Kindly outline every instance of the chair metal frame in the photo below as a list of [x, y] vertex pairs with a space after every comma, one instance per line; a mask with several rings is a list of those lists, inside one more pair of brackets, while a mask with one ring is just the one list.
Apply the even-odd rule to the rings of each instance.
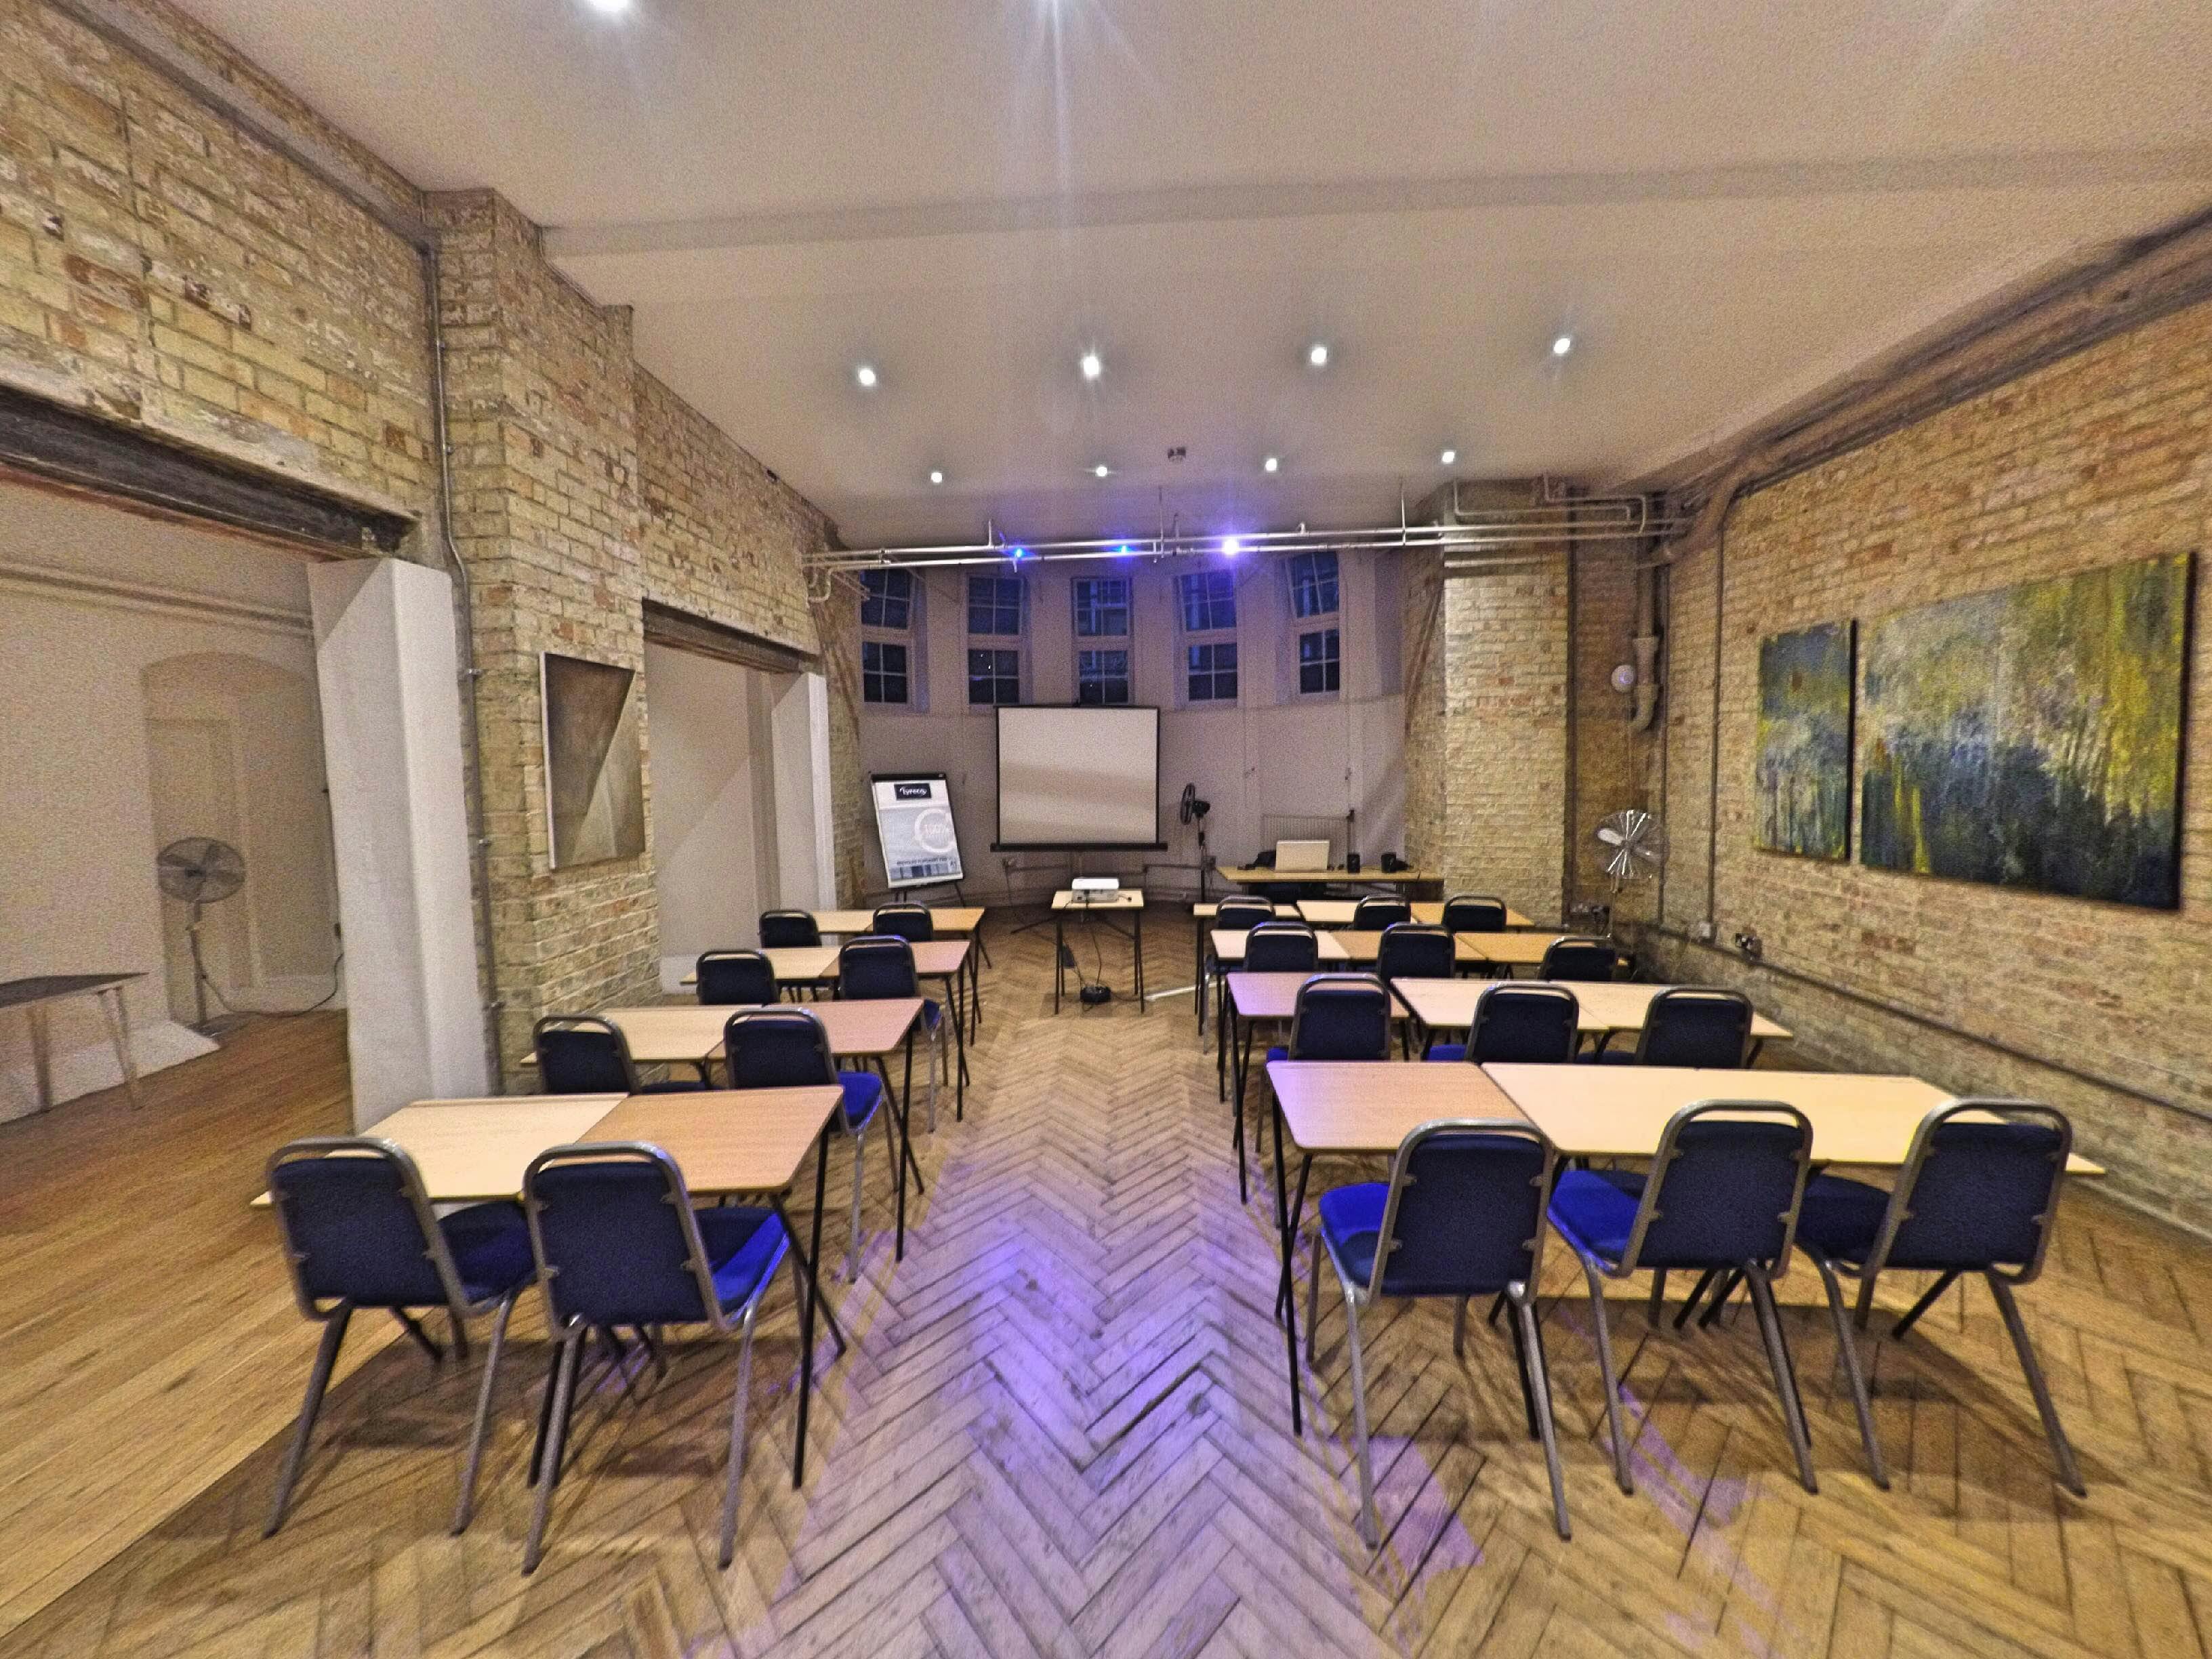
[[738, 1502], [744, 1463], [754, 1329], [759, 1307], [785, 1260], [796, 1258], [795, 1242], [779, 1210], [764, 1224], [782, 1230], [782, 1243], [751, 1293], [734, 1313], [722, 1310], [686, 1183], [672, 1157], [658, 1146], [639, 1141], [562, 1145], [539, 1152], [525, 1172], [523, 1206], [546, 1307], [547, 1325], [557, 1345], [545, 1408], [545, 1439], [537, 1467], [537, 1492], [525, 1550], [523, 1572], [531, 1574], [540, 1561], [554, 1488], [558, 1484], [584, 1339], [592, 1328], [580, 1318], [562, 1318], [555, 1281], [559, 1269], [546, 1258], [542, 1227], [544, 1204], [536, 1190], [539, 1171], [558, 1164], [629, 1162], [651, 1164], [661, 1171], [665, 1200], [679, 1216], [705, 1318], [699, 1321], [718, 1336], [737, 1335], [740, 1341], [739, 1365], [731, 1419], [731, 1445], [720, 1521], [719, 1565], [726, 1570], [733, 1559]]
[[[861, 1000], [872, 999], [847, 997], [844, 966], [848, 952], [862, 946], [865, 953], [888, 953], [884, 942], [896, 942], [904, 951], [908, 979], [914, 988], [908, 994], [921, 996], [919, 976], [914, 966], [913, 942], [898, 934], [868, 933], [848, 938], [838, 951], [839, 975], [835, 994], [837, 1000]], [[930, 1133], [936, 1130], [938, 1089], [940, 1072], [949, 1076], [949, 1061], [945, 1048], [945, 1022], [957, 1016], [949, 1003], [940, 1006], [939, 1021], [929, 1030], [926, 1103], [926, 1123]]]
[[[708, 1004], [706, 998], [707, 964], [710, 960], [720, 962], [746, 960], [757, 961], [766, 972], [772, 992], [780, 992], [772, 962], [764, 950], [739, 947], [723, 947], [701, 952], [695, 962], [695, 991], [702, 1006], [766, 1006], [769, 1005], [732, 1005]], [[771, 1004], [781, 1000], [781, 994], [775, 994], [768, 1000]]]
[[[1613, 982], [1619, 978], [1620, 957], [1620, 948], [1611, 941], [1594, 936], [1565, 934], [1555, 937], [1548, 945], [1535, 975], [1537, 980], [1565, 983], [1584, 982]], [[1563, 946], [1593, 947], [1610, 952], [1613, 966], [1606, 981], [1560, 980], [1551, 970], [1553, 955]]]
[[[1316, 1217], [1311, 1243], [1307, 1310], [1307, 1359], [1310, 1369], [1317, 1362], [1316, 1321], [1322, 1258], [1325, 1254], [1336, 1274], [1345, 1304], [1348, 1354], [1353, 1393], [1355, 1450], [1360, 1491], [1360, 1534], [1371, 1550], [1380, 1545], [1370, 1452], [1364, 1349], [1359, 1324], [1359, 1310], [1384, 1297], [1389, 1258], [1399, 1246], [1395, 1231], [1402, 1193], [1414, 1182], [1412, 1160], [1425, 1142], [1440, 1135], [1497, 1135], [1528, 1141], [1544, 1158], [1531, 1208], [1534, 1236], [1525, 1243], [1531, 1258], [1528, 1278], [1509, 1283], [1503, 1293], [1515, 1313], [1511, 1331], [1520, 1364], [1521, 1382], [1532, 1436], [1540, 1439], [1544, 1450], [1558, 1534], [1563, 1540], [1571, 1537], [1554, 1415], [1534, 1304], [1535, 1286], [1540, 1283], [1546, 1204], [1555, 1170], [1556, 1154], [1543, 1136], [1523, 1120], [1431, 1120], [1408, 1132], [1394, 1155], [1374, 1261], [1366, 1284], [1357, 1282], [1327, 1241], [1327, 1234]], [[1453, 1356], [1464, 1359], [1468, 1297], [1455, 1298]]]
[[[745, 1028], [756, 1024], [778, 1024], [798, 1028], [802, 1021], [811, 1029], [824, 1066], [823, 1084], [842, 1089], [842, 1079], [825, 1029], [818, 1015], [807, 1007], [794, 1005], [735, 1012], [725, 1021], [722, 1043], [731, 1088], [738, 1091], [748, 1086], [738, 1082], [735, 1058]], [[856, 1282], [861, 1249], [865, 1151], [867, 1130], [877, 1121], [882, 1121], [887, 1156], [896, 1180], [900, 1173], [897, 1148], [891, 1127], [892, 1110], [888, 1082], [884, 1082], [876, 1113], [857, 1130], [848, 1123], [841, 1102], [836, 1115], [838, 1125], [853, 1143], [853, 1178], [850, 1206], [850, 1237], [845, 1276], [847, 1284]]]
[[[1755, 1012], [1747, 995], [1728, 988], [1698, 986], [1674, 986], [1661, 990], [1650, 999], [1634, 1054], [1636, 1064], [1653, 1064], [1647, 1057], [1656, 1029], [1663, 1022], [1666, 1008], [1706, 1004], [1725, 1004], [1740, 1009], [1744, 1032], [1735, 1068], [1747, 1066], [1755, 1043], [1752, 1034]], [[1604, 1053], [1606, 1044], [1601, 1039], [1595, 1052]]]
[[[289, 1142], [270, 1155], [264, 1172], [296, 1304], [304, 1317], [324, 1326], [320, 1341], [263, 1535], [272, 1537], [283, 1523], [355, 1307], [344, 1299], [320, 1308], [309, 1292], [302, 1272], [307, 1258], [295, 1246], [285, 1196], [276, 1177], [282, 1165], [313, 1158], [353, 1157], [380, 1159], [393, 1170], [426, 1243], [425, 1254], [445, 1292], [454, 1358], [464, 1364], [467, 1358], [466, 1320], [489, 1313], [495, 1316], [450, 1531], [458, 1535], [470, 1524], [498, 1370], [514, 1306], [530, 1280], [496, 1297], [471, 1301], [467, 1297], [453, 1252], [411, 1156], [396, 1142], [378, 1136], [308, 1136]], [[435, 1366], [445, 1356], [428, 1334], [403, 1307], [388, 1310]]]
[[[1620, 1259], [1612, 1264], [1579, 1243], [1553, 1212], [1553, 1225], [1583, 1266], [1601, 1375], [1616, 1480], [1625, 1494], [1634, 1492], [1620, 1407], [1620, 1383], [1614, 1367], [1601, 1279], [1626, 1279], [1638, 1271], [1647, 1234], [1662, 1212], [1660, 1204], [1683, 1131], [1708, 1118], [1735, 1120], [1779, 1119], [1796, 1124], [1801, 1136], [1794, 1156], [1796, 1168], [1790, 1207], [1778, 1218], [1781, 1230], [1778, 1249], [1766, 1262], [1747, 1260], [1725, 1265], [1741, 1274], [1750, 1291], [1802, 1486], [1817, 1493], [1807, 1420], [1772, 1295], [1771, 1276], [1786, 1267], [1795, 1238], [1812, 1162], [1813, 1126], [1804, 1113], [1784, 1102], [1748, 1100], [1703, 1100], [1686, 1104], [1671, 1117], [1660, 1139]], [[1846, 1342], [1844, 1355], [1863, 1426], [1870, 1431], [1870, 1409], [1854, 1352]], [[1663, 1292], [1664, 1268], [1654, 1271], [1653, 1319]], [[1841, 1333], [1844, 1319], [1839, 1299], [1831, 1298], [1831, 1311]]]
[[[1838, 1273], [1856, 1279], [1858, 1290], [1852, 1322], [1860, 1330], [1869, 1327], [1876, 1279], [1886, 1270], [1902, 1228], [1912, 1218], [1916, 1190], [1929, 1160], [1937, 1155], [1936, 1139], [1948, 1122], [1967, 1114], [1989, 1114], [2011, 1122], [2025, 1117], [2042, 1121], [2057, 1130], [2059, 1143], [2045, 1206], [2036, 1216], [2036, 1243], [2029, 1262], [2009, 1272], [1996, 1265], [1939, 1269], [1936, 1280], [1887, 1333], [1893, 1340], [1904, 1337], [1950, 1285], [1966, 1272], [1979, 1272], [1996, 1302], [2031, 1392], [2063, 1485], [2078, 1498], [2087, 1495], [2079, 1467], [2012, 1291], [2039, 1277], [2045, 1261], [2073, 1143], [2071, 1120], [2056, 1107], [2009, 1097], [1967, 1097], [1928, 1112], [1917, 1127], [1867, 1258], [1856, 1268], [1801, 1240], [1797, 1245], [1820, 1273], [1837, 1315], [1839, 1343], [1857, 1370], [1856, 1344], [1842, 1320]], [[1869, 1418], [1863, 1421], [1869, 1459], [1880, 1465]]]

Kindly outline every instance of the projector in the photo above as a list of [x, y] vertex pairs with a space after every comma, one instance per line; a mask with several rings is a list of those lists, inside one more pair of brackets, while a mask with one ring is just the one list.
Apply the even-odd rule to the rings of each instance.
[[1073, 890], [1079, 894], [1098, 894], [1116, 891], [1120, 887], [1119, 878], [1115, 877], [1075, 877], [1073, 881]]

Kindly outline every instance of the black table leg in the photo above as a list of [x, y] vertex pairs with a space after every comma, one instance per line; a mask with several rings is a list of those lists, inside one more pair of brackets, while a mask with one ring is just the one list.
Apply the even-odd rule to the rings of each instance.
[[1133, 947], [1135, 994], [1140, 1012], [1149, 1012], [1146, 1000], [1145, 963], [1142, 937], [1143, 909], [1141, 905], [1133, 912]]
[[1197, 1031], [1202, 1038], [1206, 1022], [1206, 981], [1204, 952], [1206, 930], [1200, 919], [1194, 914], [1194, 999]]
[[956, 1121], [964, 1121], [964, 1085], [969, 1078], [969, 1068], [965, 1051], [966, 1038], [960, 1018], [956, 1012], [953, 1020], [957, 1059], [956, 1079]]
[[1064, 983], [1064, 923], [1061, 913], [1054, 911], [1054, 960], [1055, 982], [1054, 1011], [1056, 1015], [1060, 1010]]
[[1228, 1050], [1227, 1035], [1231, 1017], [1226, 991], [1226, 970], [1217, 975], [1215, 1019], [1217, 1046], [1217, 1091], [1218, 1099], [1226, 1100], [1226, 1064]]
[[1284, 1145], [1284, 1132], [1279, 1108], [1270, 1090], [1269, 1108], [1275, 1136], [1274, 1160], [1280, 1252], [1279, 1296], [1287, 1312], [1283, 1322], [1285, 1337], [1293, 1437], [1303, 1437], [1295, 1298], [1292, 1290], [1292, 1255], [1295, 1240], [1291, 1228]]
[[[814, 1364], [814, 1316], [819, 1296], [817, 1275], [811, 1271], [807, 1276], [809, 1289], [801, 1306], [801, 1391], [798, 1408], [793, 1464], [793, 1489], [803, 1487], [807, 1430]], [[817, 1263], [820, 1258], [822, 1224], [825, 1188], [829, 1128], [826, 1124], [817, 1139], [817, 1175], [812, 1217], [810, 1260]]]
[[910, 1170], [915, 1176], [918, 1187], [921, 1179], [910, 1148], [909, 1125], [915, 1031], [910, 1024], [905, 1038], [903, 1086], [897, 1110], [900, 1135], [900, 1164], [896, 1173], [896, 1222], [895, 1261], [902, 1261], [906, 1221], [906, 1179]]
[[[1302, 1155], [1300, 1172], [1292, 1192], [1289, 1214], [1289, 1227], [1291, 1237], [1295, 1238], [1302, 1213], [1313, 1160], [1311, 1155]], [[1290, 1285], [1286, 1280], [1280, 1291], [1281, 1300], [1278, 1303], [1278, 1318], [1283, 1317], [1291, 1292]], [[1281, 1121], [1278, 1118], [1277, 1127], [1279, 1133]]]
[[[771, 1199], [771, 1207], [783, 1222], [793, 1255], [808, 1285], [815, 1285], [815, 1268], [788, 1218], [781, 1194], [777, 1194]], [[819, 1294], [818, 1288], [812, 1291], [823, 1317], [827, 1323], [841, 1356], [849, 1345], [836, 1316], [833, 1305], [826, 1297]]]

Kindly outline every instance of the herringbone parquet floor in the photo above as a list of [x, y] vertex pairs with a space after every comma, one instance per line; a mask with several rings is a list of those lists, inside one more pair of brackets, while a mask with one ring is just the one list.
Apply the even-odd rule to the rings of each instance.
[[[781, 1296], [760, 1347], [738, 1559], [716, 1572], [714, 1533], [732, 1351], [679, 1347], [666, 1375], [605, 1379], [578, 1414], [580, 1445], [538, 1574], [520, 1576], [526, 1449], [545, 1352], [534, 1303], [520, 1329], [475, 1527], [459, 1540], [445, 1532], [474, 1375], [437, 1376], [405, 1343], [383, 1346], [338, 1385], [293, 1520], [273, 1542], [258, 1537], [281, 1436], [313, 1337], [288, 1310], [267, 1237], [240, 1230], [234, 1255], [179, 1253], [155, 1291], [205, 1311], [197, 1340], [231, 1345], [229, 1377], [210, 1401], [204, 1362], [165, 1372], [179, 1331], [129, 1316], [129, 1287], [70, 1279], [123, 1353], [97, 1361], [78, 1306], [64, 1365], [21, 1299], [0, 1331], [0, 1355], [40, 1382], [3, 1394], [0, 1437], [0, 1566], [40, 1561], [43, 1604], [6, 1595], [5, 1655], [1228, 1655], [1610, 1653], [2199, 1655], [2212, 1635], [2212, 1254], [2076, 1193], [2051, 1273], [2023, 1297], [2092, 1486], [2087, 1503], [2059, 1492], [1996, 1316], [1978, 1291], [1952, 1295], [1908, 1344], [1880, 1350], [1878, 1411], [1896, 1490], [1868, 1483], [1808, 1273], [1787, 1282], [1788, 1323], [1813, 1418], [1821, 1493], [1799, 1489], [1748, 1324], [1683, 1337], [1648, 1329], [1639, 1297], [1613, 1304], [1638, 1437], [1638, 1496], [1623, 1498], [1608, 1478], [1587, 1310], [1555, 1249], [1547, 1321], [1577, 1537], [1552, 1534], [1540, 1456], [1520, 1431], [1509, 1348], [1485, 1332], [1454, 1362], [1445, 1309], [1386, 1311], [1371, 1345], [1384, 1547], [1371, 1562], [1353, 1533], [1341, 1320], [1328, 1293], [1304, 1440], [1290, 1437], [1267, 1216], [1237, 1204], [1225, 1121], [1184, 999], [1050, 1015], [1048, 935], [1007, 936], [1001, 924], [966, 1123], [945, 1112], [922, 1156], [932, 1185], [896, 1272], [881, 1237], [840, 1305], [857, 1340], [818, 1395], [806, 1490], [789, 1487], [795, 1323]], [[9, 1131], [10, 1165], [84, 1183], [76, 1211], [38, 1212], [85, 1248], [104, 1224], [157, 1242], [162, 1204], [241, 1204], [262, 1146], [183, 1168], [208, 1190], [105, 1186], [37, 1157], [44, 1125]], [[1190, 945], [1163, 915], [1152, 930], [1152, 982], [1176, 984]], [[284, 1117], [287, 1078], [254, 1074], [272, 1139], [313, 1125]], [[171, 1413], [163, 1396], [234, 1420], [244, 1455]], [[235, 1104], [179, 1121], [179, 1136], [240, 1133]], [[336, 1046], [324, 1036], [310, 1095], [326, 1115]], [[61, 1284], [57, 1253], [19, 1235], [27, 1259]], [[1885, 1287], [1893, 1313], [1917, 1291]]]

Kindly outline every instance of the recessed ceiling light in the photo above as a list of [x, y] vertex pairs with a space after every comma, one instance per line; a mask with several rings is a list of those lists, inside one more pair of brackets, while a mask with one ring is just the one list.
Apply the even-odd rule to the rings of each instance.
[[1103, 374], [1103, 362], [1097, 352], [1091, 350], [1085, 352], [1079, 359], [1079, 365], [1083, 378], [1086, 380], [1097, 380]]
[[942, 485], [945, 481], [945, 473], [940, 470], [933, 469], [928, 475], [929, 483], [933, 485]]
[[863, 389], [873, 389], [878, 383], [878, 371], [870, 364], [863, 363], [856, 368], [855, 375], [858, 383]]
[[1554, 357], [1562, 358], [1567, 356], [1573, 349], [1575, 342], [1571, 334], [1563, 333], [1555, 337], [1552, 343], [1551, 352]]
[[1097, 478], [1103, 479], [1109, 477], [1111, 469], [1105, 464], [1102, 463], [1094, 465], [1091, 469], [1093, 476]]
[[1326, 343], [1317, 342], [1310, 346], [1306, 356], [1310, 365], [1316, 368], [1325, 368], [1329, 361], [1329, 348]]
[[1439, 459], [1442, 465], [1449, 466], [1456, 464], [1457, 455], [1456, 448], [1448, 447], [1442, 451]]
[[1263, 462], [1263, 471], [1269, 474], [1279, 473], [1280, 465], [1279, 457], [1270, 455], [1266, 457]]

